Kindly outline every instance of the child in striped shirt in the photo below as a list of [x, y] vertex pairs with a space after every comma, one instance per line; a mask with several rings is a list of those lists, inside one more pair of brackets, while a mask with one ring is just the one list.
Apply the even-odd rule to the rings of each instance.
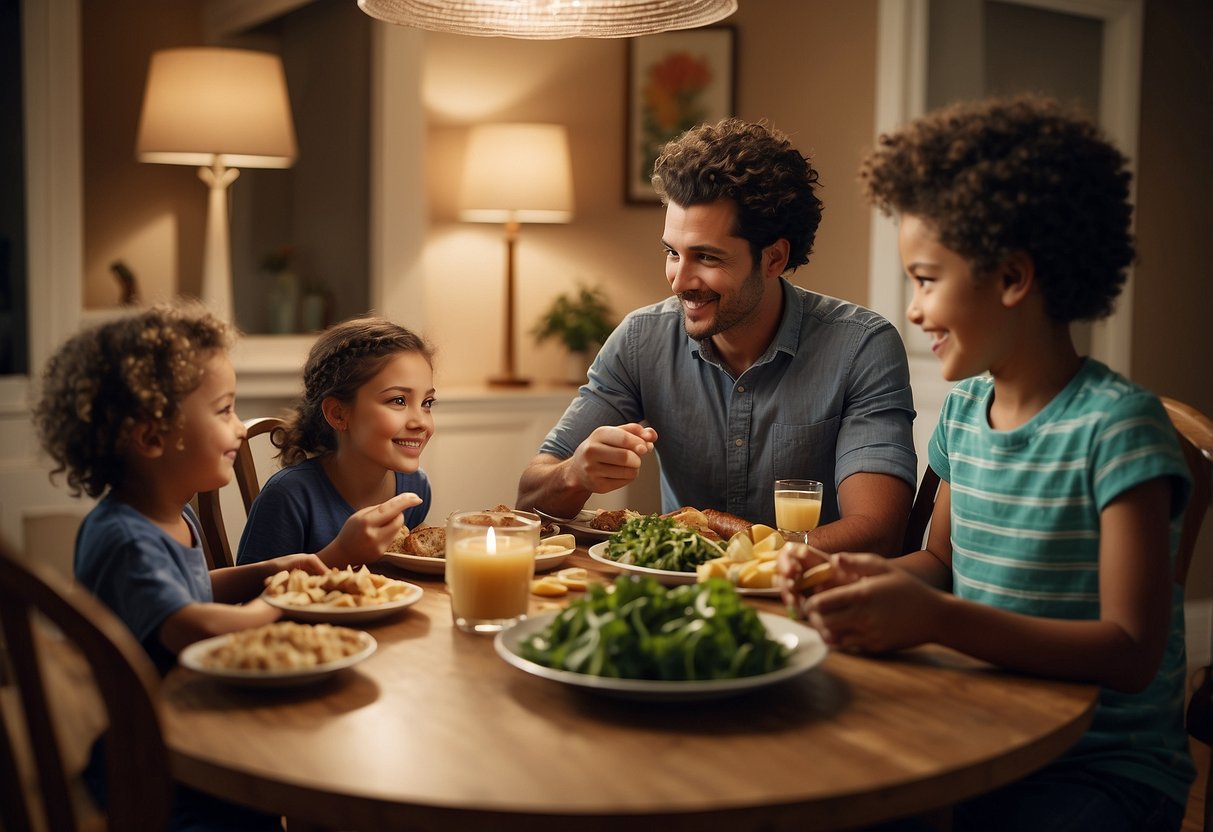
[[[785, 588], [784, 595], [833, 646], [876, 653], [934, 641], [1012, 670], [1101, 685], [1099, 701], [1090, 730], [1064, 757], [1021, 781], [956, 807], [956, 830], [1179, 830], [1193, 773], [1182, 718], [1185, 664], [1182, 589], [1173, 579], [1173, 558], [1191, 481], [1173, 428], [1157, 397], [1075, 349], [1070, 323], [1108, 316], [1133, 258], [1126, 160], [1089, 121], [1043, 99], [1023, 96], [951, 106], [883, 137], [860, 171], [869, 200], [899, 221], [899, 250], [914, 293], [906, 315], [928, 335], [945, 379], [959, 382], [949, 395], [928, 448], [928, 461], [942, 479], [925, 549], [891, 561], [873, 555], [833, 554], [834, 578], [802, 597]], [[789, 546], [780, 556], [781, 575], [792, 581], [819, 559], [802, 547]]]

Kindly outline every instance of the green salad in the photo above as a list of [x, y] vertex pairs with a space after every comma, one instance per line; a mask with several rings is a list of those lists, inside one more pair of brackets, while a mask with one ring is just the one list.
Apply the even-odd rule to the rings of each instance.
[[614, 562], [670, 571], [695, 572], [698, 565], [712, 559], [725, 556], [725, 550], [718, 544], [702, 536], [689, 527], [674, 520], [656, 515], [647, 515], [629, 520], [609, 538], [605, 556]]
[[770, 638], [756, 610], [744, 604], [731, 583], [721, 579], [666, 588], [650, 577], [619, 576], [612, 586], [592, 585], [585, 596], [561, 611], [547, 627], [523, 640], [518, 647], [522, 657], [547, 667], [604, 677], [657, 680], [714, 680], [759, 675], [785, 667], [791, 654], [785, 646]]

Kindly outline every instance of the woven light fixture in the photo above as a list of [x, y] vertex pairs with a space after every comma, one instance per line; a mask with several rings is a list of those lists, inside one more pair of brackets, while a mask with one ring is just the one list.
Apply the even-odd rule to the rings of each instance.
[[718, 22], [737, 10], [737, 0], [358, 0], [359, 8], [372, 17], [388, 22], [427, 30], [477, 36], [499, 36], [528, 39], [594, 38], [615, 38], [639, 36], [703, 26]]

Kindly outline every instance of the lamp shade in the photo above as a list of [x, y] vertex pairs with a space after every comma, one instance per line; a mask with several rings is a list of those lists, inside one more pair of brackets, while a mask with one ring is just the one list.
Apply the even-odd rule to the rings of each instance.
[[458, 202], [460, 220], [477, 222], [565, 223], [571, 221], [573, 214], [572, 176], [567, 131], [563, 125], [515, 123], [477, 125], [469, 131], [462, 186]]
[[359, 7], [370, 16], [388, 22], [427, 30], [479, 36], [501, 36], [530, 39], [587, 38], [614, 38], [644, 35], [713, 24], [736, 11], [738, 0], [358, 0]]
[[136, 152], [139, 161], [174, 164], [210, 165], [220, 161], [227, 166], [253, 168], [289, 168], [298, 154], [283, 66], [277, 54], [227, 48], [181, 48], [158, 51], [152, 55], [139, 124]]

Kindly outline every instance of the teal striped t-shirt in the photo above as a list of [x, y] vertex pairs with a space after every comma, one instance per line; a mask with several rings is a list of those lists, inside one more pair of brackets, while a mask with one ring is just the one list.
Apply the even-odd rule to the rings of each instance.
[[[1171, 551], [1156, 553], [1173, 561], [1191, 480], [1172, 425], [1157, 397], [1088, 357], [1072, 381], [1029, 422], [1011, 431], [991, 430], [987, 416], [993, 395], [993, 379], [980, 377], [963, 380], [949, 393], [928, 450], [929, 465], [950, 485], [953, 592], [958, 597], [1038, 617], [1074, 620], [1099, 619], [1100, 605], [1098, 576], [1100, 513], [1118, 495], [1156, 477], [1172, 480]], [[1182, 587], [1173, 584], [1170, 635], [1158, 675], [1144, 691], [1131, 695], [1103, 688], [1091, 728], [1061, 760], [1146, 783], [1184, 804], [1194, 773], [1183, 725], [1185, 658]]]

